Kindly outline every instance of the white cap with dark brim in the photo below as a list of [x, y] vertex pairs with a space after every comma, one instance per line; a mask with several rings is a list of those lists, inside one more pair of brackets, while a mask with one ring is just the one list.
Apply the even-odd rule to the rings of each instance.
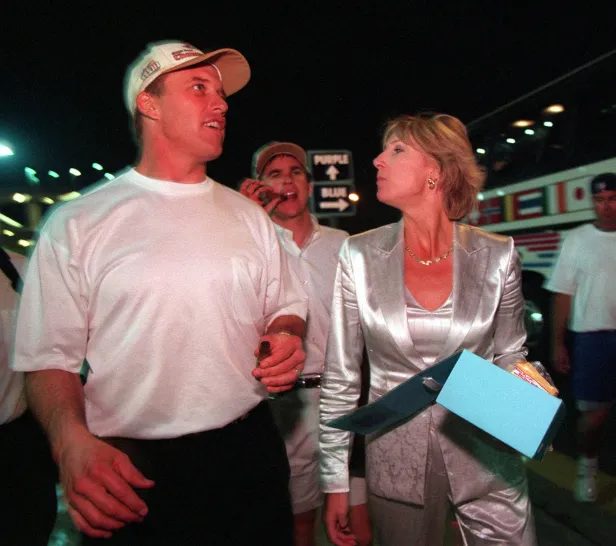
[[137, 96], [161, 75], [177, 70], [206, 62], [212, 64], [220, 74], [224, 92], [228, 97], [243, 88], [249, 80], [251, 74], [250, 67], [245, 57], [236, 49], [224, 48], [208, 52], [204, 52], [185, 42], [173, 41], [162, 41], [150, 44], [146, 50], [131, 64], [126, 73], [124, 84], [124, 96], [125, 104], [130, 113], [134, 115]]

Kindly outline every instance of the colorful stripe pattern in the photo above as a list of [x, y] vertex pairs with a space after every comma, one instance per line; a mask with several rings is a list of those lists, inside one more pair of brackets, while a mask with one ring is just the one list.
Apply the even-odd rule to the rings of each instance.
[[590, 184], [591, 176], [573, 180], [563, 181], [547, 186], [483, 200], [478, 202], [477, 210], [468, 217], [469, 224], [480, 226], [504, 222], [509, 222], [590, 209], [593, 207], [590, 190]]

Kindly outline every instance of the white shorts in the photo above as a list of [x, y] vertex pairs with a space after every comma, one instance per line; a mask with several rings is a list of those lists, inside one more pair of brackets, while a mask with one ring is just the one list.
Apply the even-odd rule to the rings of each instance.
[[[287, 393], [271, 401], [270, 407], [285, 441], [291, 472], [289, 488], [292, 502], [293, 514], [308, 512], [322, 505], [323, 497], [319, 486], [318, 463], [319, 405], [320, 389], [315, 387], [310, 389], [300, 389]], [[350, 506], [367, 503], [367, 498], [365, 479], [352, 477], [350, 481]]]

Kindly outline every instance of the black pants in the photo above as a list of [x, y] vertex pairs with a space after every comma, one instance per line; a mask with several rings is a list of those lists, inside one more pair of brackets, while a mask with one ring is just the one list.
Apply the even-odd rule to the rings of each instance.
[[0, 507], [0, 545], [15, 546], [47, 546], [49, 538], [54, 526], [57, 512], [56, 486], [57, 470], [52, 458], [47, 440], [42, 430], [30, 413], [27, 412], [19, 418], [7, 424], [0, 425]]
[[82, 544], [131, 545], [291, 546], [293, 542], [292, 510], [288, 491], [289, 469], [284, 444], [275, 426], [267, 402], [262, 402], [245, 418], [223, 428], [166, 440], [137, 440], [121, 438], [110, 438], [105, 440], [126, 453], [145, 476], [157, 482], [151, 489], [137, 491], [148, 506], [149, 512], [142, 523], [132, 523], [114, 533], [112, 538], [99, 540], [84, 536]]

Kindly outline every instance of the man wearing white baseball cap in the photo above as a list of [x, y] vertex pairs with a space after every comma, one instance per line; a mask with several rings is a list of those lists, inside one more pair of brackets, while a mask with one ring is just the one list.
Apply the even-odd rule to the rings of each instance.
[[[108, 544], [157, 544], [292, 545], [292, 518], [288, 489], [289, 468], [284, 445], [267, 406], [268, 393], [290, 390], [303, 369], [306, 299], [296, 277], [289, 270], [270, 219], [260, 207], [206, 176], [207, 164], [221, 155], [226, 125], [227, 97], [242, 88], [251, 76], [248, 62], [239, 52], [228, 48], [205, 53], [185, 42], [153, 43], [129, 68], [125, 81], [125, 102], [138, 130], [140, 157], [135, 167], [54, 210], [44, 223], [25, 278], [18, 319], [13, 369], [27, 372], [27, 390], [32, 409], [47, 432], [59, 470], [69, 514], [83, 535], [83, 546], [106, 538]], [[84, 386], [79, 375], [85, 360], [90, 368]]]

